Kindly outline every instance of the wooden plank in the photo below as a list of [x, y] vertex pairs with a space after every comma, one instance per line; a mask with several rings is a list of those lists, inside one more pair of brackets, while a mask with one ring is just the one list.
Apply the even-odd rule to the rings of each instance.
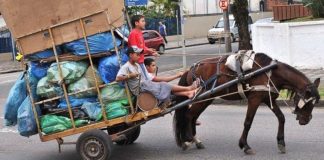
[[296, 5], [295, 8], [295, 10], [296, 18], [300, 17], [300, 7]]
[[275, 21], [279, 21], [278, 11], [278, 7], [277, 6], [273, 6], [273, 16]]
[[291, 19], [295, 18], [296, 16], [295, 11], [295, 7], [293, 6], [291, 6]]
[[287, 13], [286, 11], [287, 15], [287, 19], [292, 19], [291, 14], [291, 6], [288, 6], [287, 9]]
[[99, 122], [97, 123], [91, 124], [77, 128], [73, 129], [66, 130], [62, 132], [46, 135], [40, 135], [40, 138], [42, 142], [44, 142], [57, 139], [60, 138], [62, 138], [76, 134], [82, 133], [88, 131], [92, 129], [99, 129], [107, 127], [110, 127], [115, 125], [124, 123], [129, 122], [134, 122], [144, 120], [147, 118], [145, 117], [150, 117], [159, 116], [159, 114], [163, 111], [159, 108], [155, 108], [150, 111], [146, 112], [139, 112], [133, 115], [129, 115], [125, 117], [122, 117], [111, 120]]
[[278, 11], [279, 15], [278, 17], [280, 18], [278, 18], [280, 21], [283, 20], [283, 13], [281, 7], [278, 7]]
[[284, 20], [288, 19], [287, 14], [287, 7], [289, 6], [284, 6], [280, 7], [282, 8], [281, 12], [282, 10], [282, 20]]

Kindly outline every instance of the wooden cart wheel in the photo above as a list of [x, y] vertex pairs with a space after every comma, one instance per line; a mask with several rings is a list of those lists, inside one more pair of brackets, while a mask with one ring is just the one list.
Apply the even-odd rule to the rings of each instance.
[[76, 146], [77, 151], [80, 155], [83, 160], [94, 160], [92, 159], [101, 160], [105, 160], [109, 158], [111, 156], [112, 152], [112, 141], [110, 137], [104, 131], [96, 129], [92, 130], [91, 130], [84, 133], [78, 138]]
[[121, 140], [117, 141], [115, 141], [116, 144], [121, 145], [127, 145], [132, 144], [137, 140], [139, 136], [141, 131], [141, 127], [139, 126], [137, 127], [125, 134], [126, 138], [126, 139]]

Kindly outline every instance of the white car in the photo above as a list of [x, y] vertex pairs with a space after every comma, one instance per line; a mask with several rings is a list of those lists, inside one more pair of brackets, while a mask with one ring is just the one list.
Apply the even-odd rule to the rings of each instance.
[[[224, 40], [225, 35], [224, 34], [224, 21], [222, 17], [217, 23], [215, 27], [214, 25], [213, 28], [208, 31], [207, 37], [210, 44], [214, 44], [216, 40]], [[229, 15], [229, 21], [231, 37], [231, 42], [235, 42], [235, 40], [239, 38], [238, 29], [238, 28], [234, 19], [234, 17], [233, 15]], [[249, 31], [251, 34], [251, 25], [253, 22], [251, 17], [249, 16], [248, 22], [249, 26]]]

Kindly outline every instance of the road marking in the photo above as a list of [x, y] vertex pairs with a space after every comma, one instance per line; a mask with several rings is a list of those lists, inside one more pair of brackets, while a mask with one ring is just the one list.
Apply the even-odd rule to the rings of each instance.
[[4, 81], [1, 81], [0, 84], [3, 84], [15, 82], [17, 80], [8, 80]]
[[0, 131], [0, 133], [18, 133], [18, 130], [17, 129], [5, 128], [1, 128]]

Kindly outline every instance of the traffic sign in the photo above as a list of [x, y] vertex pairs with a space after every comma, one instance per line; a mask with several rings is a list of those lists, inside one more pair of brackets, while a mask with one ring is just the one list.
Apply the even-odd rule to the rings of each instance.
[[227, 10], [228, 8], [228, 0], [219, 0], [219, 7], [223, 10]]
[[128, 6], [132, 6], [143, 5], [147, 5], [148, 1], [149, 0], [125, 0], [125, 5]]

